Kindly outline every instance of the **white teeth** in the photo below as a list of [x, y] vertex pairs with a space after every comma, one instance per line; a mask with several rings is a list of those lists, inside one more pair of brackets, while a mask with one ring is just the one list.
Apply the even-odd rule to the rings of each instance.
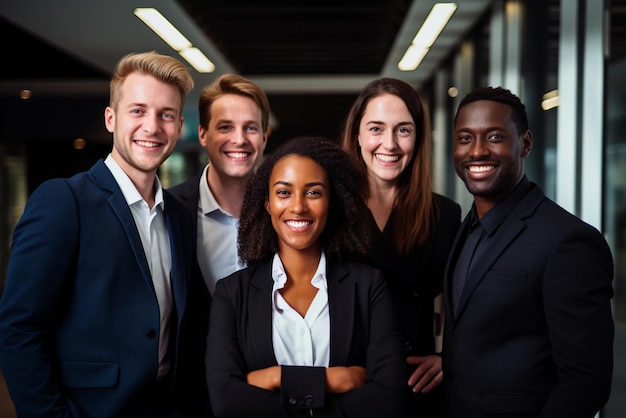
[[488, 166], [469, 166], [469, 170], [470, 172], [479, 173], [490, 171], [494, 169], [495, 167], [490, 165]]
[[153, 147], [158, 147], [159, 145], [159, 144], [154, 142], [144, 141], [137, 140], [136, 143], [141, 146], [150, 148]]
[[247, 157], [248, 155], [248, 153], [242, 152], [227, 152], [229, 153], [225, 153], [231, 158], [236, 159], [242, 159]]
[[310, 224], [312, 222], [308, 221], [286, 221], [286, 224], [291, 227], [296, 229], [303, 228]]
[[394, 162], [399, 160], [400, 156], [398, 155], [377, 154], [376, 154], [375, 153], [376, 158], [382, 161], [387, 162]]

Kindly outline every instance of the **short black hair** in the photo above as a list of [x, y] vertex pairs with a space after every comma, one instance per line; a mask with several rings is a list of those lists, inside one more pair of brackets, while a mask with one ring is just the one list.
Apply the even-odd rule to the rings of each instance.
[[248, 264], [259, 262], [272, 257], [278, 250], [278, 238], [265, 207], [265, 202], [269, 196], [269, 183], [272, 171], [277, 162], [286, 156], [295, 154], [312, 159], [327, 172], [330, 184], [330, 207], [326, 225], [321, 237], [321, 245], [328, 259], [362, 261], [371, 251], [373, 239], [373, 231], [370, 212], [365, 203], [368, 183], [339, 145], [324, 137], [304, 136], [291, 139], [279, 147], [264, 159], [248, 183], [241, 212], [238, 236], [238, 249], [240, 257]]
[[[509, 90], [501, 87], [478, 87], [466, 95], [461, 101], [457, 109], [457, 116], [462, 107], [470, 103], [481, 100], [486, 100], [493, 101], [510, 106], [512, 111], [512, 119], [515, 124], [519, 134], [523, 133], [529, 129], [528, 124], [528, 119], [525, 106], [518, 97]], [[454, 122], [456, 123], [456, 115]]]

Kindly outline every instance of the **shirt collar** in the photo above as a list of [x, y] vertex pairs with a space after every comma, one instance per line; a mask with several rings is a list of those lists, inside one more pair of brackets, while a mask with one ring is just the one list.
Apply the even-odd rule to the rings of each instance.
[[219, 211], [224, 214], [233, 217], [221, 208], [215, 198], [213, 193], [208, 185], [207, 177], [209, 166], [211, 164], [207, 164], [203, 170], [199, 184], [199, 202], [201, 213], [205, 215], [208, 215], [214, 212]]
[[[139, 192], [128, 176], [114, 159], [110, 153], [105, 160], [106, 167], [108, 167], [119, 186], [126, 201], [129, 206], [144, 200]], [[155, 177], [155, 207], [160, 206], [162, 210], [164, 209], [163, 190], [161, 183], [157, 175]]]
[[[274, 291], [278, 290], [283, 288], [287, 279], [283, 264], [278, 254], [275, 253], [272, 264], [272, 276], [274, 283]], [[317, 269], [311, 280], [312, 285], [319, 289], [323, 289], [327, 287], [326, 276], [326, 260], [325, 253], [322, 251]]]
[[[514, 210], [517, 205], [527, 194], [532, 189], [532, 185], [525, 175], [524, 176], [511, 192], [499, 202], [480, 219], [480, 223], [488, 234], [492, 234], [502, 223], [509, 214]], [[473, 207], [473, 212], [475, 215], [475, 207]]]

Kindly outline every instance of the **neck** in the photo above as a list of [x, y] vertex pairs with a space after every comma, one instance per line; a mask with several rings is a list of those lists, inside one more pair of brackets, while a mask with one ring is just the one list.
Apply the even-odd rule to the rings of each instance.
[[280, 258], [288, 278], [294, 284], [306, 284], [311, 282], [311, 280], [317, 269], [320, 261], [321, 251], [318, 250], [314, 251], [309, 251], [305, 252], [301, 251], [279, 251]]
[[129, 178], [151, 210], [154, 205], [155, 199], [155, 187], [156, 171], [152, 172], [147, 172], [134, 168], [116, 154], [116, 153], [112, 153], [112, 157]]
[[241, 210], [245, 193], [246, 185], [250, 177], [250, 176], [243, 178], [222, 178], [209, 166], [206, 179], [208, 186], [212, 192], [214, 197], [221, 208], [230, 214], [238, 218], [240, 217]]
[[367, 203], [368, 208], [370, 209], [378, 227], [382, 231], [386, 224], [393, 208], [394, 202], [395, 204], [396, 191], [395, 187], [389, 184], [380, 185], [380, 184], [375, 185], [370, 183], [370, 194]]

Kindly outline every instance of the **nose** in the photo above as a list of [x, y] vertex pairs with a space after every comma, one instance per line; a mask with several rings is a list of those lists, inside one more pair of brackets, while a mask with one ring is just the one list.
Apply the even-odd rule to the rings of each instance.
[[389, 150], [393, 150], [396, 146], [397, 145], [396, 136], [394, 132], [390, 130], [387, 130], [383, 135], [382, 141], [382, 145], [384, 149]]
[[307, 203], [306, 199], [304, 195], [298, 193], [294, 193], [290, 202], [290, 208], [291, 212], [296, 213], [302, 213], [306, 211]]
[[143, 120], [143, 124], [142, 126], [147, 135], [153, 135], [159, 132], [161, 128], [161, 124], [160, 120], [159, 115], [155, 114], [147, 114]]
[[480, 138], [475, 138], [470, 145], [469, 152], [469, 156], [474, 159], [478, 159], [488, 154], [488, 148], [486, 145], [486, 141]]
[[246, 135], [246, 131], [245, 127], [239, 127], [233, 131], [233, 134], [231, 138], [231, 143], [236, 146], [240, 146], [244, 144], [247, 140]]

